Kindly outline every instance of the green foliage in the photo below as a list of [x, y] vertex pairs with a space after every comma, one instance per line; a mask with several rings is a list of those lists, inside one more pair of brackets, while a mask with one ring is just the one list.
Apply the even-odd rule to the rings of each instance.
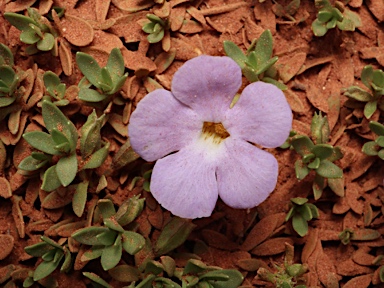
[[54, 39], [58, 36], [56, 31], [52, 27], [47, 19], [39, 14], [37, 10], [33, 8], [27, 8], [28, 16], [23, 15], [11, 12], [5, 12], [4, 17], [14, 26], [21, 31], [20, 38], [22, 42], [30, 45], [25, 51], [30, 55], [34, 54], [40, 51], [51, 51], [55, 53], [57, 49], [57, 43]]
[[146, 33], [148, 33], [147, 39], [149, 43], [156, 43], [160, 42], [163, 38], [165, 33], [165, 30], [169, 29], [169, 25], [168, 21], [165, 21], [153, 14], [147, 14], [146, 16], [149, 21], [142, 26], [142, 30]]
[[364, 110], [364, 116], [368, 119], [372, 116], [378, 107], [382, 111], [384, 111], [384, 104], [382, 100], [382, 96], [384, 95], [384, 72], [380, 69], [374, 70], [371, 65], [366, 65], [363, 69], [361, 73], [361, 80], [364, 85], [370, 90], [369, 92], [357, 86], [353, 86], [346, 88], [344, 94], [352, 100], [365, 103]]
[[285, 85], [277, 80], [278, 77], [276, 68], [273, 65], [277, 62], [278, 58], [277, 56], [272, 57], [273, 49], [273, 39], [270, 30], [265, 30], [257, 40], [255, 39], [247, 50], [245, 55], [240, 48], [234, 43], [230, 41], [224, 41], [223, 44], [226, 55], [233, 59], [240, 67], [244, 76], [251, 82], [261, 81], [274, 84], [279, 88], [283, 90], [288, 89]]
[[64, 106], [69, 104], [69, 100], [65, 99], [66, 86], [63, 82], [62, 84], [60, 78], [54, 73], [50, 71], [48, 71], [44, 73], [43, 78], [44, 83], [46, 91], [46, 92], [51, 98], [56, 106]]
[[[138, 285], [131, 287], [141, 288], [164, 287], [173, 287], [177, 288], [186, 287], [201, 287], [224, 288], [237, 288], [243, 282], [243, 276], [239, 271], [230, 269], [223, 269], [213, 266], [208, 266], [200, 260], [192, 259], [188, 260], [184, 268], [176, 268], [176, 262], [170, 257], [161, 257], [160, 262], [152, 260], [146, 262], [146, 263], [141, 270], [143, 279]], [[176, 279], [179, 280], [177, 284]], [[174, 280], [171, 280], [172, 276]]]
[[338, 235], [340, 240], [341, 240], [342, 244], [346, 245], [350, 243], [351, 240], [358, 241], [366, 241], [375, 240], [381, 237], [381, 235], [379, 231], [373, 229], [365, 228], [355, 228], [357, 229], [346, 228]]
[[[80, 91], [79, 92], [79, 99], [90, 103], [109, 102], [111, 98], [110, 97], [120, 90], [128, 76], [128, 73], [123, 74], [125, 69], [123, 56], [118, 48], [113, 48], [108, 59], [106, 67], [101, 68], [93, 57], [85, 53], [81, 52], [76, 52], [76, 62], [84, 77], [79, 84]], [[93, 85], [97, 90], [89, 88]]]
[[298, 10], [300, 6], [300, 0], [293, 0], [285, 6], [282, 5], [274, 0], [273, 1], [275, 5], [273, 8], [273, 11], [277, 17], [285, 17], [289, 19], [290, 21], [295, 22], [296, 22], [296, 20], [293, 16], [295, 15]]
[[60, 272], [67, 272], [71, 269], [71, 265], [72, 257], [67, 245], [60, 244], [45, 236], [40, 236], [43, 241], [24, 248], [25, 252], [34, 257], [41, 257], [43, 261], [37, 266], [35, 270], [31, 276], [25, 279], [23, 287], [30, 287], [33, 283], [33, 281], [38, 281], [46, 277], [52, 273], [61, 264]]
[[287, 243], [286, 244], [286, 248], [284, 262], [283, 266], [274, 265], [277, 271], [274, 273], [267, 269], [262, 267], [257, 270], [257, 276], [263, 280], [274, 284], [276, 288], [306, 288], [306, 286], [302, 284], [297, 284], [305, 282], [302, 278], [303, 274], [307, 272], [308, 268], [307, 264], [298, 264], [293, 262], [294, 254], [294, 247]]
[[337, 166], [333, 162], [342, 158], [343, 155], [339, 147], [334, 147], [330, 144], [326, 144], [329, 140], [329, 136], [330, 132], [327, 117], [315, 113], [312, 119], [311, 128], [311, 135], [314, 142], [307, 135], [298, 135], [294, 132], [291, 133], [292, 136], [283, 144], [283, 148], [289, 145], [302, 157], [295, 162], [295, 167], [296, 177], [300, 180], [304, 179], [310, 172], [312, 170], [316, 172], [315, 179], [313, 185], [314, 198], [316, 200], [320, 198], [325, 187], [328, 181], [328, 185], [338, 196], [344, 196], [344, 182], [342, 169]]
[[122, 228], [133, 221], [142, 211], [144, 203], [144, 199], [139, 199], [139, 196], [135, 196], [122, 204], [116, 213], [113, 203], [107, 199], [99, 200], [97, 206], [102, 216], [104, 226], [92, 226], [81, 229], [73, 233], [71, 237], [83, 244], [92, 246], [81, 256], [81, 261], [89, 261], [100, 257], [101, 264], [104, 270], [108, 270], [114, 268], [119, 262], [121, 258], [123, 249], [132, 256], [143, 248], [145, 243], [145, 238], [141, 235], [135, 232]]
[[[48, 192], [54, 191], [60, 187], [69, 187], [75, 185], [75, 192], [73, 196], [72, 205], [75, 213], [79, 218], [83, 213], [87, 197], [87, 193], [90, 182], [92, 178], [92, 172], [103, 164], [108, 155], [110, 143], [101, 141], [100, 131], [105, 122], [105, 114], [98, 118], [95, 111], [90, 114], [81, 129], [80, 138], [80, 155], [76, 149], [78, 141], [78, 132], [74, 125], [47, 96], [42, 102], [42, 113], [44, 122], [48, 133], [41, 131], [34, 131], [25, 133], [23, 137], [31, 146], [40, 152], [33, 152], [21, 161], [18, 168], [29, 175], [43, 172], [43, 179], [41, 189]], [[50, 75], [52, 85], [47, 87], [59, 86], [56, 78]], [[77, 176], [79, 176], [80, 183], [72, 184]], [[77, 161], [80, 156], [81, 164]], [[50, 197], [45, 200], [49, 201]]]
[[317, 207], [314, 204], [308, 203], [308, 199], [299, 197], [291, 199], [291, 204], [292, 206], [287, 215], [285, 221], [292, 219], [292, 224], [295, 231], [302, 237], [306, 235], [308, 231], [308, 222], [314, 218], [318, 218], [319, 214]]
[[316, 37], [317, 36], [324, 36], [329, 29], [333, 29], [337, 26], [340, 30], [347, 31], [354, 31], [356, 27], [360, 27], [362, 25], [360, 17], [354, 12], [345, 7], [343, 3], [339, 1], [335, 1], [335, 5], [333, 7], [329, 0], [315, 0], [315, 4], [318, 10], [317, 18], [312, 24], [312, 29]]
[[49, 100], [43, 100], [42, 105], [42, 114], [44, 122], [49, 133], [38, 131], [26, 132], [23, 137], [31, 146], [42, 152], [35, 152], [23, 159], [19, 165], [19, 169], [31, 172], [39, 170], [51, 163], [53, 156], [59, 157], [57, 163], [47, 169], [43, 177], [42, 189], [49, 192], [54, 190], [61, 186], [67, 187], [74, 179], [78, 170], [78, 165], [76, 152], [76, 148], [78, 136], [77, 130], [73, 123]]
[[379, 136], [373, 141], [370, 141], [365, 143], [362, 148], [362, 151], [366, 154], [370, 156], [378, 156], [382, 159], [384, 160], [384, 125], [381, 124], [375, 121], [370, 121], [369, 126], [372, 132]]

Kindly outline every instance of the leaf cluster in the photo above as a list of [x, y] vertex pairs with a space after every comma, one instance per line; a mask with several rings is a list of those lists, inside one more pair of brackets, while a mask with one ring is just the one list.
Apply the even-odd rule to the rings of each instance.
[[43, 80], [46, 92], [48, 96], [50, 96], [56, 106], [65, 106], [69, 104], [69, 100], [65, 98], [66, 88], [66, 84], [62, 83], [60, 79], [56, 74], [51, 71], [46, 71], [43, 76]]
[[163, 38], [165, 34], [165, 30], [169, 29], [169, 25], [168, 20], [164, 20], [157, 16], [153, 14], [147, 14], [146, 16], [149, 21], [143, 24], [142, 29], [145, 33], [148, 33], [147, 39], [149, 43], [156, 43], [160, 42]]
[[326, 116], [322, 117], [321, 112], [319, 114], [315, 113], [312, 120], [311, 127], [311, 135], [314, 140], [314, 143], [307, 135], [295, 135], [288, 140], [291, 146], [291, 147], [302, 157], [295, 162], [295, 169], [296, 177], [300, 180], [304, 179], [310, 172], [312, 170], [316, 172], [315, 180], [313, 184], [313, 188], [314, 196], [316, 200], [320, 198], [327, 181], [329, 186], [337, 195], [342, 196], [344, 195], [344, 186], [343, 173], [342, 169], [337, 166], [333, 162], [342, 158], [343, 155], [339, 147], [334, 147], [328, 143], [330, 134], [328, 121]]
[[278, 58], [277, 56], [272, 57], [273, 51], [273, 39], [270, 30], [265, 30], [260, 36], [259, 38], [254, 40], [247, 50], [245, 55], [240, 48], [234, 43], [230, 41], [224, 41], [223, 44], [226, 55], [233, 59], [240, 67], [244, 76], [251, 82], [261, 81], [273, 84], [285, 91], [287, 88], [282, 82], [277, 81], [278, 75], [277, 69], [273, 65], [277, 62]]
[[365, 143], [362, 148], [362, 151], [366, 154], [370, 156], [378, 156], [382, 159], [384, 160], [384, 125], [381, 124], [375, 121], [370, 121], [369, 126], [372, 132], [379, 136], [373, 141], [370, 141]]
[[291, 207], [285, 219], [286, 222], [292, 219], [292, 225], [294, 230], [302, 237], [306, 235], [308, 231], [308, 222], [314, 218], [318, 218], [319, 214], [317, 207], [311, 203], [307, 203], [309, 199], [299, 197], [291, 199]]
[[144, 199], [139, 199], [139, 196], [136, 196], [123, 203], [117, 212], [111, 200], [107, 199], [99, 200], [97, 207], [102, 216], [103, 226], [92, 226], [80, 229], [70, 236], [80, 243], [91, 246], [92, 247], [85, 251], [81, 258], [83, 262], [92, 260], [100, 257], [101, 264], [104, 270], [109, 270], [116, 266], [119, 262], [121, 258], [123, 249], [132, 256], [143, 248], [146, 242], [143, 236], [135, 232], [123, 229], [123, 227], [131, 223], [142, 211], [144, 204]]
[[[125, 68], [124, 64], [124, 60], [120, 50], [117, 48], [113, 48], [109, 56], [105, 67], [101, 68], [95, 59], [88, 54], [81, 52], [76, 52], [76, 62], [84, 77], [79, 84], [80, 91], [79, 92], [79, 99], [89, 103], [94, 103], [109, 102], [111, 96], [120, 90], [128, 76], [128, 73], [124, 73]], [[91, 88], [92, 84], [96, 89]]]
[[[42, 100], [42, 114], [44, 123], [48, 132], [38, 131], [26, 132], [23, 137], [31, 146], [40, 151], [35, 151], [21, 161], [18, 167], [25, 175], [32, 175], [37, 173], [44, 172], [41, 189], [48, 192], [52, 192], [60, 187], [68, 187], [72, 183], [79, 172], [83, 172], [80, 176], [82, 182], [76, 185], [76, 190], [73, 200], [73, 205], [75, 214], [80, 217], [84, 210], [90, 175], [90, 171], [101, 166], [108, 155], [110, 146], [108, 142], [104, 143], [101, 138], [100, 131], [104, 123], [105, 114], [98, 118], [95, 111], [90, 114], [87, 119], [81, 130], [80, 145], [80, 158], [77, 151], [78, 133], [76, 128], [72, 122], [65, 116], [57, 106], [48, 99]], [[78, 159], [82, 159], [81, 166], [80, 168]]]
[[53, 51], [56, 56], [57, 45], [56, 38], [58, 35], [48, 20], [48, 19], [40, 15], [36, 9], [32, 8], [27, 8], [28, 16], [23, 15], [11, 12], [5, 12], [4, 16], [8, 22], [21, 31], [20, 39], [23, 43], [30, 44], [26, 50], [26, 53], [30, 55], [34, 54], [40, 51]]
[[23, 284], [23, 287], [29, 287], [33, 285], [34, 281], [38, 281], [48, 276], [61, 264], [60, 272], [68, 272], [71, 268], [72, 261], [72, 257], [67, 245], [62, 245], [66, 242], [60, 244], [45, 236], [40, 236], [43, 241], [24, 248], [26, 253], [32, 256], [42, 258], [42, 262], [37, 266], [32, 275], [26, 278]]
[[374, 70], [371, 65], [366, 65], [363, 69], [361, 73], [361, 80], [364, 85], [369, 89], [369, 92], [357, 86], [353, 86], [346, 88], [344, 94], [351, 99], [361, 102], [365, 102], [364, 109], [364, 116], [368, 119], [372, 116], [378, 107], [382, 112], [384, 109], [384, 105], [382, 102], [382, 97], [384, 94], [384, 72], [380, 69]]
[[6, 107], [10, 105], [15, 102], [15, 100], [19, 97], [18, 88], [20, 82], [17, 73], [13, 70], [14, 60], [13, 54], [7, 46], [1, 43], [0, 44], [0, 108]]
[[285, 6], [281, 5], [283, 4], [278, 3], [274, 0], [273, 0], [274, 4], [273, 11], [277, 17], [285, 17], [292, 21], [292, 22], [296, 22], [296, 19], [293, 17], [297, 12], [300, 6], [300, 0], [293, 0]]
[[325, 35], [329, 29], [333, 29], [337, 26], [340, 30], [347, 31], [354, 31], [356, 27], [360, 27], [362, 25], [360, 17], [354, 12], [345, 7], [343, 3], [339, 1], [335, 1], [335, 6], [332, 5], [329, 0], [315, 0], [315, 4], [318, 10], [317, 18], [312, 24], [312, 29], [315, 35], [320, 37]]
[[285, 244], [286, 252], [285, 250], [284, 264], [281, 266], [274, 264], [275, 268], [277, 271], [274, 273], [263, 267], [259, 268], [257, 272], [257, 276], [263, 280], [271, 283], [275, 285], [274, 287], [281, 288], [306, 288], [306, 285], [298, 284], [299, 283], [304, 282], [302, 278], [303, 274], [307, 272], [308, 268], [307, 264], [299, 264], [293, 262], [294, 254], [294, 247], [287, 243]]
[[356, 241], [366, 241], [375, 240], [381, 237], [381, 235], [379, 231], [373, 229], [365, 228], [355, 228], [357, 229], [345, 228], [338, 236], [342, 243], [342, 244], [346, 245], [350, 243], [351, 240]]

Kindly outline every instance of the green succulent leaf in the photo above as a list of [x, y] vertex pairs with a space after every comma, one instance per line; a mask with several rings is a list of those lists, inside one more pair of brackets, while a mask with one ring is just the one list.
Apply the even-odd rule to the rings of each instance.
[[357, 86], [352, 86], [348, 88], [345, 90], [344, 95], [350, 98], [354, 99], [358, 101], [365, 102], [371, 101], [373, 97], [370, 93], [361, 88]]
[[34, 44], [41, 40], [41, 39], [34, 29], [30, 28], [22, 31], [20, 35], [20, 41], [21, 41], [26, 44]]
[[18, 82], [18, 78], [16, 74], [13, 69], [9, 66], [7, 66], [3, 65], [5, 66], [0, 66], [0, 80], [1, 80], [3, 84], [1, 85], [4, 87], [8, 87], [11, 92], [11, 87], [15, 85], [13, 84], [16, 82]]
[[51, 133], [53, 129], [56, 129], [62, 133], [66, 136], [70, 144], [71, 152], [75, 152], [78, 136], [77, 130], [73, 123], [61, 112], [59, 108], [50, 101], [44, 100], [42, 104], [42, 114], [44, 122], [48, 131]]
[[37, 49], [38, 49], [41, 51], [48, 51], [52, 50], [55, 44], [55, 40], [54, 36], [50, 33], [45, 33], [43, 39], [39, 40], [36, 45]]
[[370, 130], [376, 134], [376, 135], [380, 136], [384, 136], [384, 125], [383, 125], [378, 122], [374, 121], [370, 121], [369, 126]]
[[81, 131], [80, 146], [81, 154], [84, 160], [93, 153], [96, 149], [100, 147], [101, 143], [101, 138], [100, 131], [103, 124], [105, 117], [105, 113], [98, 119], [95, 110], [88, 116], [86, 123], [82, 127]]
[[328, 144], [316, 144], [312, 149], [312, 153], [313, 153], [321, 160], [323, 160], [329, 157], [333, 154], [333, 146]]
[[36, 268], [33, 275], [33, 279], [34, 281], [38, 281], [48, 276], [49, 275], [59, 266], [60, 262], [64, 256], [64, 253], [61, 251], [57, 251], [57, 256], [53, 260], [48, 262], [44, 261], [39, 264]]
[[82, 272], [83, 275], [88, 278], [94, 282], [98, 284], [102, 287], [109, 288], [114, 288], [110, 285], [104, 280], [99, 276], [96, 274], [92, 272]]
[[224, 41], [223, 44], [226, 55], [231, 58], [239, 65], [241, 69], [244, 69], [247, 58], [241, 49], [234, 43], [230, 41]]
[[290, 200], [292, 203], [300, 206], [303, 205], [308, 202], [308, 199], [306, 198], [301, 197], [297, 197], [295, 198], [291, 198]]
[[297, 179], [301, 180], [305, 178], [309, 173], [309, 171], [308, 167], [304, 164], [302, 160], [298, 159], [295, 163], [295, 172]]
[[41, 189], [47, 192], [50, 192], [55, 190], [61, 186], [62, 185], [58, 176], [56, 172], [56, 165], [53, 165], [45, 171], [42, 184]]
[[67, 187], [75, 178], [77, 173], [78, 167], [77, 155], [74, 153], [68, 156], [60, 158], [56, 165], [56, 172], [60, 182], [64, 187]]
[[294, 214], [292, 218], [292, 225], [295, 231], [302, 237], [306, 235], [308, 231], [308, 224], [307, 222], [301, 214]]
[[109, 229], [105, 227], [100, 227], [93, 226], [84, 228], [78, 230], [71, 235], [72, 239], [73, 238], [77, 241], [83, 244], [90, 245], [102, 245], [97, 238], [98, 235], [105, 232], [109, 231]]
[[322, 23], [317, 19], [313, 22], [312, 23], [312, 29], [315, 36], [319, 37], [323, 36], [327, 33], [328, 29], [324, 23]]
[[307, 165], [308, 168], [311, 169], [316, 169], [320, 166], [320, 162], [321, 162], [320, 158], [316, 157], [312, 162]]
[[73, 210], [76, 215], [76, 216], [81, 217], [83, 214], [85, 207], [85, 206], [87, 199], [87, 193], [88, 189], [89, 181], [83, 181], [77, 185], [76, 190], [73, 196], [72, 203]]
[[7, 46], [2, 43], [0, 43], [0, 65], [8, 65], [12, 67], [14, 64], [14, 58], [12, 53], [8, 46]]
[[83, 262], [85, 262], [93, 260], [98, 258], [101, 257], [103, 251], [105, 246], [103, 245], [93, 245], [89, 250], [85, 251], [83, 255], [82, 255], [80, 260]]
[[145, 244], [145, 238], [141, 235], [135, 232], [129, 231], [124, 231], [122, 234], [122, 244], [125, 251], [131, 255], [133, 255], [140, 251], [144, 246]]
[[145, 24], [142, 27], [142, 29], [144, 32], [149, 34], [154, 32], [154, 28], [156, 23], [154, 22], [149, 22]]
[[344, 187], [345, 185], [345, 181], [344, 177], [340, 178], [329, 178], [328, 181], [328, 185], [334, 193], [340, 197], [344, 197], [345, 195]]
[[18, 167], [18, 169], [20, 169], [26, 171], [35, 171], [43, 167], [49, 162], [47, 158], [47, 160], [38, 160], [36, 159], [32, 156], [28, 156], [21, 161]]
[[26, 253], [34, 257], [41, 257], [48, 252], [54, 249], [52, 246], [47, 243], [43, 241], [26, 247], [24, 249]]
[[364, 67], [361, 73], [361, 80], [366, 87], [371, 90], [372, 90], [371, 84], [373, 76], [373, 71], [374, 71], [372, 66], [370, 65], [368, 65]]
[[[223, 269], [221, 270], [216, 270], [208, 272], [203, 275], [207, 276], [212, 279], [207, 281], [214, 288], [236, 288], [240, 286], [244, 279], [243, 275], [237, 270], [231, 269]], [[226, 276], [227, 280], [221, 280], [218, 279], [221, 275], [222, 279]]]
[[[158, 24], [156, 24], [154, 28], [154, 32], [148, 35], [147, 38], [148, 42], [153, 44], [156, 43], [160, 42], [163, 39], [164, 35], [164, 31], [163, 29], [159, 29], [162, 27]], [[157, 25], [159, 26], [156, 26]]]
[[121, 237], [117, 237], [114, 244], [110, 246], [105, 247], [102, 253], [101, 258], [101, 262], [102, 268], [106, 271], [116, 266], [119, 262], [121, 258], [122, 254], [122, 248]]
[[44, 84], [46, 88], [56, 89], [56, 87], [60, 84], [61, 84], [60, 78], [54, 73], [52, 71], [48, 71], [44, 73], [43, 78]]
[[377, 101], [370, 101], [366, 103], [364, 107], [364, 116], [368, 119], [372, 116], [377, 109]]
[[327, 160], [322, 160], [319, 167], [316, 171], [317, 174], [325, 178], [341, 178], [343, 175], [343, 170], [333, 163]]
[[82, 170], [87, 169], [94, 169], [100, 167], [104, 162], [107, 157], [109, 152], [109, 148], [110, 144], [108, 143], [105, 144], [105, 145], [90, 156], [86, 163], [82, 168]]
[[[270, 59], [272, 57], [273, 49], [273, 40], [272, 35], [269, 29], [266, 29], [260, 36], [257, 41], [256, 46], [254, 52], [255, 50], [257, 61], [257, 66], [258, 68], [262, 65], [267, 63]], [[276, 59], [275, 63], [278, 60]]]
[[98, 241], [98, 243], [102, 244], [104, 246], [109, 246], [113, 245], [116, 240], [117, 237], [121, 237], [118, 234], [118, 232], [114, 230], [108, 229], [108, 231], [106, 231], [97, 235], [96, 237]]
[[111, 218], [107, 218], [103, 219], [104, 225], [109, 228], [115, 231], [121, 232], [121, 233], [125, 231], [122, 227], [116, 220], [114, 217], [109, 217]]
[[311, 122], [311, 132], [312, 136], [314, 139], [316, 144], [324, 144], [328, 142], [329, 140], [330, 130], [328, 121], [327, 116], [322, 116], [321, 112], [317, 113], [319, 114], [315, 113], [314, 115]]
[[313, 153], [312, 152], [314, 145], [313, 143], [308, 136], [301, 135], [297, 135], [293, 137], [291, 141], [291, 144], [297, 153], [298, 153], [302, 156]]
[[78, 95], [80, 100], [88, 102], [100, 102], [108, 98], [108, 95], [102, 94], [97, 91], [93, 89], [85, 88], [81, 88]]
[[57, 151], [55, 148], [56, 144], [52, 138], [50, 134], [40, 131], [31, 131], [33, 132], [28, 132], [23, 135], [23, 138], [34, 148], [48, 154], [53, 155], [61, 155], [61, 152]]
[[117, 48], [113, 48], [109, 56], [106, 67], [112, 79], [112, 83], [117, 83], [120, 77], [124, 75], [125, 66], [124, 65], [124, 60], [121, 51]]
[[178, 217], [174, 217], [166, 224], [156, 242], [155, 247], [155, 251], [156, 255], [163, 255], [171, 251], [181, 245], [187, 238], [192, 231], [196, 226], [196, 225], [187, 220]]
[[113, 202], [109, 199], [100, 199], [98, 202], [97, 206], [102, 215], [102, 218], [105, 219], [109, 218], [115, 215], [116, 213], [116, 211]]
[[119, 208], [115, 216], [116, 219], [121, 226], [124, 226], [130, 223], [138, 217], [142, 211], [144, 207], [144, 206], [145, 199], [143, 198], [139, 199], [140, 195], [139, 195], [132, 197], [125, 201], [123, 203]]
[[11, 25], [15, 26], [18, 30], [23, 31], [30, 28], [29, 25], [30, 24], [36, 24], [36, 22], [32, 19], [29, 17], [19, 14], [11, 12], [5, 12], [4, 15], [7, 21], [11, 23]]
[[81, 52], [77, 52], [76, 55], [76, 62], [79, 68], [83, 74], [91, 84], [100, 89], [99, 84], [101, 81], [102, 83], [101, 76], [101, 69], [99, 65], [95, 59], [91, 56], [88, 54]]
[[333, 16], [332, 12], [331, 11], [323, 10], [321, 11], [319, 11], [317, 15], [317, 18], [320, 23], [325, 23], [329, 21]]

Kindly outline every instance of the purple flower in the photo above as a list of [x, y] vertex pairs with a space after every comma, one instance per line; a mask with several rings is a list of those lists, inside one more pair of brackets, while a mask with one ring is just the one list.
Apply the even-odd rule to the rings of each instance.
[[133, 113], [128, 127], [132, 148], [146, 161], [157, 161], [152, 172], [150, 188], [153, 195], [161, 205], [175, 215], [186, 218], [210, 217], [219, 196], [228, 205], [234, 208], [252, 208], [263, 202], [275, 188], [278, 174], [278, 163], [273, 155], [256, 147], [252, 143], [271, 148], [279, 146], [287, 139], [292, 125], [292, 113], [283, 93], [274, 85], [261, 82], [252, 83], [245, 88], [235, 106], [229, 107], [242, 82], [241, 68], [229, 57], [202, 56], [188, 60], [174, 75], [171, 88], [172, 92], [162, 89], [155, 90], [142, 99]]

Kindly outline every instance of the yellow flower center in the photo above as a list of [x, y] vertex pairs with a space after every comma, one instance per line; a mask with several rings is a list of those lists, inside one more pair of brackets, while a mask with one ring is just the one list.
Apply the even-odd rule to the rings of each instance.
[[222, 123], [204, 122], [202, 129], [202, 134], [204, 139], [206, 140], [209, 138], [211, 139], [213, 143], [218, 144], [222, 142], [225, 139], [230, 136], [230, 135], [224, 127]]

